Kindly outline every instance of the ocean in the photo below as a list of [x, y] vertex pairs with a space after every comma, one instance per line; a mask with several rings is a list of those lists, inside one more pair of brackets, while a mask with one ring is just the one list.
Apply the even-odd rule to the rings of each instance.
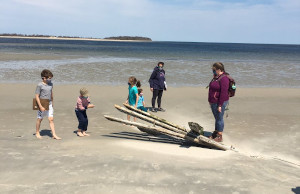
[[225, 70], [235, 79], [238, 87], [275, 87], [296, 88], [300, 88], [300, 45], [245, 44], [219, 43], [177, 42], [136, 42], [102, 41], [68, 40], [44, 39], [0, 38], [0, 83], [36, 83], [40, 81], [40, 72], [44, 69], [50, 69], [54, 75], [53, 82], [56, 84], [86, 84], [109, 85], [127, 85], [128, 77], [133, 76], [140, 80], [144, 86], [149, 86], [148, 81], [153, 69], [159, 61], [165, 62], [166, 79], [168, 86], [177, 87], [203, 87], [207, 86], [212, 77], [211, 65], [215, 62], [221, 62], [225, 65]]

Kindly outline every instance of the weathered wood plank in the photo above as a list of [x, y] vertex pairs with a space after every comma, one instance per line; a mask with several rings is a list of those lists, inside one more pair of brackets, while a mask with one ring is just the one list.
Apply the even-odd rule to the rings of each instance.
[[171, 137], [178, 138], [186, 139], [187, 140], [198, 144], [203, 145], [214, 148], [217, 148], [223, 150], [227, 150], [231, 149], [230, 147], [226, 146], [208, 138], [204, 136], [200, 135], [196, 138], [191, 137], [186, 135], [175, 132], [162, 128], [154, 126], [149, 126], [145, 124], [134, 122], [105, 115], [104, 116], [105, 118], [111, 121], [113, 121], [129, 125], [131, 125], [142, 128], [147, 128], [145, 129], [149, 130], [163, 134], [167, 135]]
[[164, 119], [157, 117], [157, 116], [144, 111], [137, 109], [134, 107], [124, 103], [123, 105], [127, 108], [135, 112], [139, 113], [143, 115], [151, 118], [161, 122], [178, 129], [185, 132], [189, 132], [188, 131], [187, 129], [183, 127], [172, 123]]
[[118, 105], [115, 105], [115, 108], [120, 111], [127, 114], [132, 115], [130, 116], [136, 117], [147, 122], [151, 123], [155, 126], [156, 125], [172, 131], [186, 135], [187, 133], [179, 129], [166, 124], [154, 119], [151, 117], [145, 116], [137, 112], [126, 109]]

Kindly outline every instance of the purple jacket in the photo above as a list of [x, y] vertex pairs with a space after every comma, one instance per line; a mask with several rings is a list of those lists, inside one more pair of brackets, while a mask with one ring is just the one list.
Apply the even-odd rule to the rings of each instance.
[[165, 72], [162, 68], [162, 70], [159, 70], [158, 66], [156, 66], [153, 71], [149, 80], [150, 86], [150, 88], [161, 90], [164, 90]]
[[208, 100], [210, 104], [218, 104], [218, 106], [222, 106], [224, 102], [229, 100], [228, 87], [229, 89], [229, 81], [228, 77], [222, 74], [218, 77], [214, 78], [209, 85], [209, 89]]

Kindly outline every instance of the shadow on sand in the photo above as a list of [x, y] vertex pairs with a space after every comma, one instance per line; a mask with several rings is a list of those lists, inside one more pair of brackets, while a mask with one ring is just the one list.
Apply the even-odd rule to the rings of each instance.
[[[40, 132], [40, 134], [43, 138], [43, 136], [47, 136], [51, 138], [52, 138], [52, 135], [51, 130], [47, 129], [42, 129]], [[35, 133], [32, 135], [37, 135]]]
[[113, 133], [109, 134], [111, 135], [101, 135], [105, 137], [116, 138], [125, 139], [143, 141], [159, 143], [176, 144], [183, 148], [188, 148], [192, 146], [198, 147], [207, 148], [207, 147], [194, 143], [183, 140], [173, 138], [163, 135], [155, 136], [149, 135], [146, 133], [141, 133], [127, 132], [123, 131], [125, 132]]

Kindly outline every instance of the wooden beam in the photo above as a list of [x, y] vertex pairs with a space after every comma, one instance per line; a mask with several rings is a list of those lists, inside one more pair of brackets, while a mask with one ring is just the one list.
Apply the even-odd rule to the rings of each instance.
[[131, 106], [128, 104], [123, 103], [124, 106], [130, 110], [132, 110], [133, 111], [141, 114], [148, 117], [161, 122], [168, 125], [178, 129], [185, 132], [189, 132], [188, 131], [187, 129], [183, 127], [172, 123], [164, 119], [160, 118], [155, 115], [149, 113], [135, 108], [136, 107]]
[[141, 128], [146, 128], [146, 129], [151, 131], [156, 132], [167, 135], [174, 138], [180, 138], [185, 139], [192, 142], [202, 145], [209, 146], [207, 147], [217, 148], [223, 150], [227, 150], [232, 149], [229, 147], [214, 141], [206, 137], [201, 135], [196, 138], [190, 137], [190, 136], [175, 132], [162, 128], [154, 126], [148, 126], [148, 125], [130, 121], [113, 117], [106, 115], [104, 115], [105, 118], [111, 121], [113, 121], [129, 125], [132, 125]]
[[115, 105], [115, 108], [120, 111], [127, 114], [132, 115], [130, 116], [136, 117], [147, 122], [151, 123], [155, 126], [156, 125], [172, 131], [186, 135], [187, 133], [179, 129], [166, 124], [152, 118], [147, 116], [145, 116], [137, 112], [126, 109], [118, 105]]

